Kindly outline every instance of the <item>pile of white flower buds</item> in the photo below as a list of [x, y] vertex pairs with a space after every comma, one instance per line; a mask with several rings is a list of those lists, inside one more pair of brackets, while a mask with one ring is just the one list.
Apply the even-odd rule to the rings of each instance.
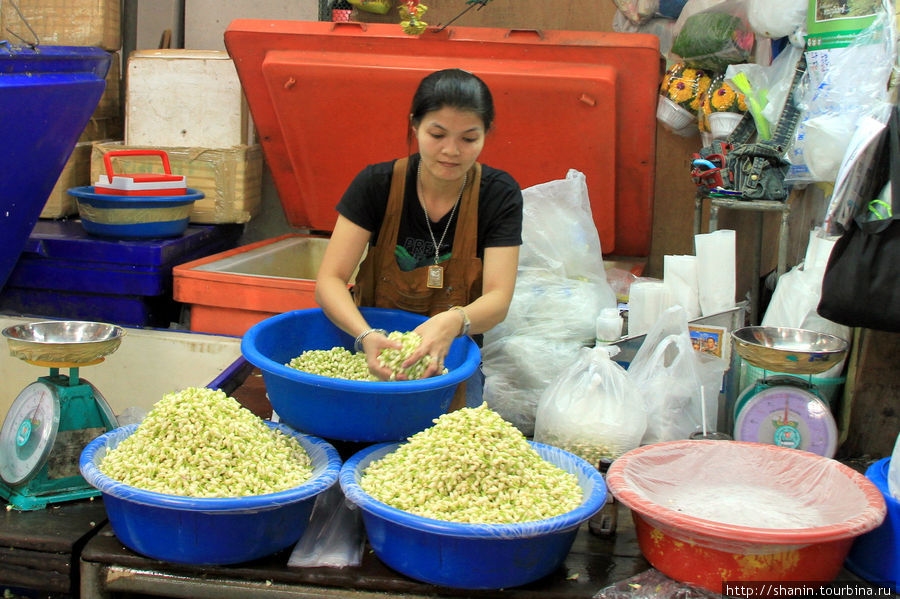
[[[286, 366], [309, 373], [334, 378], [364, 381], [380, 381], [368, 369], [364, 352], [354, 353], [342, 347], [334, 347], [329, 350], [306, 350], [301, 355], [290, 360]], [[388, 334], [389, 339], [400, 342], [403, 347], [399, 349], [387, 348], [380, 353], [378, 359], [380, 364], [391, 369], [392, 373], [389, 380], [396, 380], [398, 374], [404, 373], [408, 380], [416, 380], [421, 378], [424, 371], [432, 359], [431, 355], [426, 355], [404, 370], [401, 366], [422, 342], [421, 336], [411, 331], [407, 332], [393, 331]], [[442, 375], [449, 371], [445, 368]]]
[[112, 479], [143, 490], [188, 497], [237, 497], [267, 494], [294, 488], [306, 482], [312, 474], [310, 458], [305, 450], [296, 439], [268, 426], [265, 422], [220, 390], [191, 387], [178, 392], [169, 393], [156, 403], [134, 432], [106, 454], [98, 466], [100, 471]]
[[337, 346], [329, 350], [306, 350], [300, 356], [293, 358], [285, 365], [292, 368], [309, 373], [327, 377], [361, 381], [379, 380], [369, 372], [364, 353], [353, 353], [345, 348]]
[[414, 435], [394, 451], [369, 465], [360, 478], [360, 486], [372, 497], [398, 509], [429, 518], [460, 523], [517, 523], [546, 519], [576, 509], [583, 501], [583, 495], [576, 476], [546, 461], [531, 446], [522, 433], [483, 403], [480, 407], [461, 409], [441, 416], [434, 421], [435, 425]]

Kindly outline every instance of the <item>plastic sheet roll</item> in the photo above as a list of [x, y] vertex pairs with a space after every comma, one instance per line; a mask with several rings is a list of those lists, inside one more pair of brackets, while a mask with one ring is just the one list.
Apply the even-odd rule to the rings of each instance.
[[696, 256], [687, 255], [664, 255], [664, 282], [669, 291], [672, 305], [681, 305], [685, 310], [690, 321], [701, 316], [698, 285]]
[[735, 306], [736, 284], [736, 235], [734, 230], [719, 230], [711, 233], [695, 235], [695, 252], [697, 259], [697, 271], [699, 298], [702, 315], [705, 316], [731, 309]]
[[671, 304], [670, 292], [662, 280], [644, 279], [635, 282], [631, 285], [629, 297], [628, 324], [628, 336], [645, 334], [651, 329], [661, 315]]

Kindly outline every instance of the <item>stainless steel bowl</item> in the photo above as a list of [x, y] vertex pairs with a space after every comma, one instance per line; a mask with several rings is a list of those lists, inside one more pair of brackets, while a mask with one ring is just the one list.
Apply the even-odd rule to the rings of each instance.
[[125, 333], [122, 327], [105, 323], [86, 321], [41, 321], [7, 327], [2, 332], [8, 343], [11, 355], [29, 362], [40, 364], [56, 364], [85, 365], [97, 363], [118, 348]]
[[778, 327], [749, 326], [732, 331], [732, 337], [735, 350], [741, 357], [753, 366], [780, 373], [799, 374], [817, 374], [830, 369], [844, 358], [849, 348], [849, 342], [837, 336], [801, 329]]

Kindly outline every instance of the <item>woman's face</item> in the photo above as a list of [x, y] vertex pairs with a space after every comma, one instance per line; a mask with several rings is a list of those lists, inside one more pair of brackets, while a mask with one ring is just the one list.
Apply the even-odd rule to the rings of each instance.
[[432, 176], [445, 181], [453, 181], [461, 179], [478, 158], [484, 145], [485, 131], [483, 120], [476, 113], [449, 107], [445, 107], [438, 110], [426, 113], [418, 126], [413, 126], [422, 160], [422, 165]]

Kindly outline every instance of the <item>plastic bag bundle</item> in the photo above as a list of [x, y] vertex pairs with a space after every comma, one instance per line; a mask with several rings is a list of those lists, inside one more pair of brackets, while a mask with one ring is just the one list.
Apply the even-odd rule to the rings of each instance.
[[600, 239], [593, 221], [585, 175], [571, 168], [565, 178], [536, 185], [523, 190], [523, 243], [520, 251], [519, 268], [545, 270], [567, 278], [605, 280]]
[[594, 324], [602, 309], [616, 306], [615, 295], [606, 281], [572, 279], [559, 276], [547, 271], [535, 270], [519, 270], [513, 298], [505, 320], [486, 337], [494, 338], [494, 334], [534, 336], [561, 341], [576, 341], [586, 345], [594, 341]]
[[868, 28], [859, 33], [849, 47], [806, 53], [809, 66], [808, 87], [801, 101], [803, 110], [788, 156], [791, 166], [785, 181], [794, 183], [833, 182], [859, 122], [866, 116], [883, 113], [885, 104], [890, 104], [888, 90], [896, 52], [895, 29], [892, 14], [888, 15], [882, 10]]
[[660, 0], [613, 0], [619, 12], [632, 23], [639, 25], [651, 19], [656, 15], [659, 8]]
[[644, 403], [638, 390], [629, 379], [624, 369], [611, 358], [619, 351], [614, 345], [579, 349], [576, 360], [563, 370], [540, 397], [536, 413], [534, 441], [552, 445], [571, 452], [596, 465], [602, 457], [614, 459], [639, 445], [647, 424]]
[[729, 64], [742, 63], [749, 61], [754, 44], [755, 36], [746, 21], [744, 13], [744, 3], [736, 0], [728, 0], [702, 11], [690, 15], [683, 21], [671, 48], [671, 52], [692, 67], [718, 72], [723, 72]]
[[627, 370], [628, 377], [643, 396], [647, 411], [647, 426], [642, 439], [643, 444], [686, 439], [693, 433], [704, 429], [704, 415], [707, 432], [716, 430], [718, 415], [718, 397], [727, 363], [723, 359], [693, 351], [686, 314], [682, 307], [674, 306], [665, 311], [647, 335]]
[[799, 29], [805, 29], [808, 0], [754, 0], [747, 3], [747, 15], [749, 24], [755, 33], [764, 37], [776, 39], [788, 36]]
[[525, 435], [532, 435], [537, 402], [541, 394], [563, 367], [571, 363], [580, 347], [594, 343], [596, 319], [603, 309], [617, 307], [616, 295], [606, 278], [600, 241], [592, 216], [585, 176], [576, 170], [570, 170], [565, 178], [523, 189], [523, 238], [515, 291], [505, 320], [485, 334], [482, 352], [485, 377], [484, 398], [490, 407], [516, 426]]
[[601, 589], [592, 599], [721, 599], [722, 595], [688, 583], [680, 582], [670, 578], [653, 567], [636, 575]]
[[483, 354], [485, 380], [484, 399], [492, 409], [527, 436], [533, 436], [535, 416], [541, 393], [571, 363], [583, 344], [579, 342], [544, 338], [537, 335], [519, 335], [511, 334], [497, 337], [492, 343], [486, 343]]

